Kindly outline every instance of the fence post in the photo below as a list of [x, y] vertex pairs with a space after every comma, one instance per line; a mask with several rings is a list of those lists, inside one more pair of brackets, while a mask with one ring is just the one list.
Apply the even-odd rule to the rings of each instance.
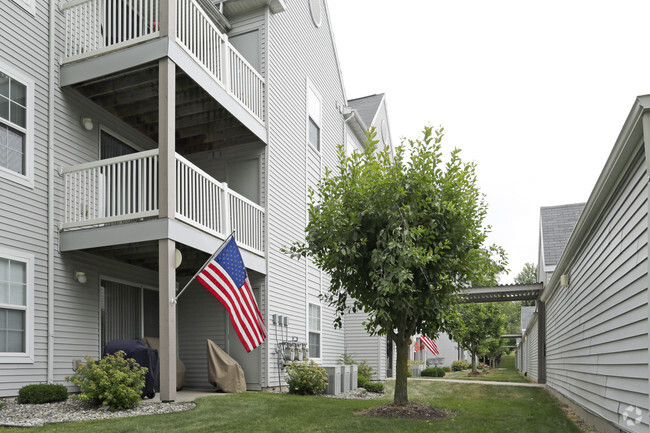
[[227, 35], [223, 35], [223, 54], [222, 58], [223, 60], [222, 64], [224, 69], [222, 74], [224, 82], [223, 83], [225, 88], [228, 93], [231, 93], [231, 88], [230, 84], [231, 80], [230, 55], [230, 51], [228, 37]]

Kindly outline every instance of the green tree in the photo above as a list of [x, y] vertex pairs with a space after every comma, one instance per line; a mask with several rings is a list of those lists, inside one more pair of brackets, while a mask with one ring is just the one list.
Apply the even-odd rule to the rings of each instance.
[[521, 270], [514, 279], [515, 283], [520, 284], [526, 284], [526, 283], [530, 284], [538, 282], [537, 270], [537, 266], [532, 263], [526, 262]]
[[462, 346], [471, 352], [472, 360], [472, 372], [476, 372], [476, 356], [483, 343], [484, 345], [489, 338], [498, 338], [503, 334], [506, 318], [495, 304], [464, 304], [459, 307], [455, 322], [449, 335]]
[[[459, 149], [454, 150], [445, 164], [442, 160], [441, 143], [444, 132], [426, 126], [420, 139], [403, 141], [392, 160], [389, 150], [373, 151], [377, 142], [374, 131], [369, 132], [365, 152], [346, 157], [343, 148], [339, 148], [339, 165], [335, 171], [327, 171], [315, 190], [311, 191], [305, 242], [294, 243], [289, 250], [294, 257], [309, 257], [331, 277], [330, 289], [322, 296], [336, 311], [335, 325], [340, 326], [344, 312], [361, 310], [369, 314], [364, 326], [370, 334], [387, 335], [396, 344], [397, 356], [394, 401], [399, 404], [408, 403], [407, 382], [408, 345], [411, 336], [420, 333], [434, 337], [447, 327], [446, 317], [455, 307], [457, 291], [475, 281], [494, 283], [497, 274], [504, 269], [506, 262], [504, 250], [500, 247], [484, 245], [490, 227], [485, 227], [486, 205], [477, 185], [474, 163], [462, 163]], [[405, 158], [404, 145], [410, 147], [410, 161]]]

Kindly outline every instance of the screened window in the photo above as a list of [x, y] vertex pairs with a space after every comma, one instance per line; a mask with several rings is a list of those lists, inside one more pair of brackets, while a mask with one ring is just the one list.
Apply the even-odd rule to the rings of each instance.
[[321, 307], [314, 304], [309, 304], [309, 353], [311, 358], [321, 358]]
[[27, 278], [27, 263], [12, 259], [0, 258], [0, 353], [25, 353], [27, 350], [26, 327], [27, 319], [27, 297], [28, 293]]
[[22, 175], [26, 174], [26, 143], [27, 121], [27, 88], [24, 84], [1, 72], [0, 73], [0, 167], [13, 171]]

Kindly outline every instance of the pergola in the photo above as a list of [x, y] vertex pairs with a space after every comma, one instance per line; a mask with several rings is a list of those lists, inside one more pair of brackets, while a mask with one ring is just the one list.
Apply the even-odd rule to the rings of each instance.
[[[533, 283], [531, 284], [520, 284], [500, 285], [492, 287], [473, 287], [465, 289], [461, 292], [462, 300], [459, 302], [466, 303], [475, 303], [498, 302], [514, 301], [535, 300], [537, 308], [538, 332], [538, 383], [545, 383], [546, 379], [545, 344], [545, 303], [541, 301], [540, 296], [543, 290], [543, 283]], [[522, 334], [512, 334], [507, 337], [522, 337]]]

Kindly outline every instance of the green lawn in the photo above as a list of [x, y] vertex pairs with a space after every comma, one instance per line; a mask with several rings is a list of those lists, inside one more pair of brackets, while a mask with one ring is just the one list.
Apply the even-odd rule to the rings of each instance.
[[[519, 387], [472, 384], [463, 384], [427, 381], [410, 381], [409, 394], [411, 400], [424, 402], [456, 413], [454, 417], [430, 422], [404, 419], [382, 419], [357, 416], [354, 411], [390, 401], [388, 396], [380, 400], [349, 400], [263, 393], [248, 393], [225, 396], [208, 397], [197, 400], [197, 408], [191, 411], [180, 413], [78, 423], [53, 424], [40, 428], [30, 429], [30, 432], [172, 432], [227, 432], [234, 431], [257, 432], [379, 432], [434, 432], [519, 433], [523, 432], [576, 433], [581, 432], [566, 416], [544, 389]], [[389, 382], [387, 387], [390, 395], [393, 383]]]
[[475, 377], [468, 376], [470, 371], [450, 372], [445, 375], [444, 379], [474, 380], [483, 381], [511, 382], [512, 383], [529, 383], [532, 381], [527, 377], [523, 376], [523, 374], [515, 370], [514, 355], [510, 355], [503, 357], [498, 369], [490, 370], [487, 374]]

